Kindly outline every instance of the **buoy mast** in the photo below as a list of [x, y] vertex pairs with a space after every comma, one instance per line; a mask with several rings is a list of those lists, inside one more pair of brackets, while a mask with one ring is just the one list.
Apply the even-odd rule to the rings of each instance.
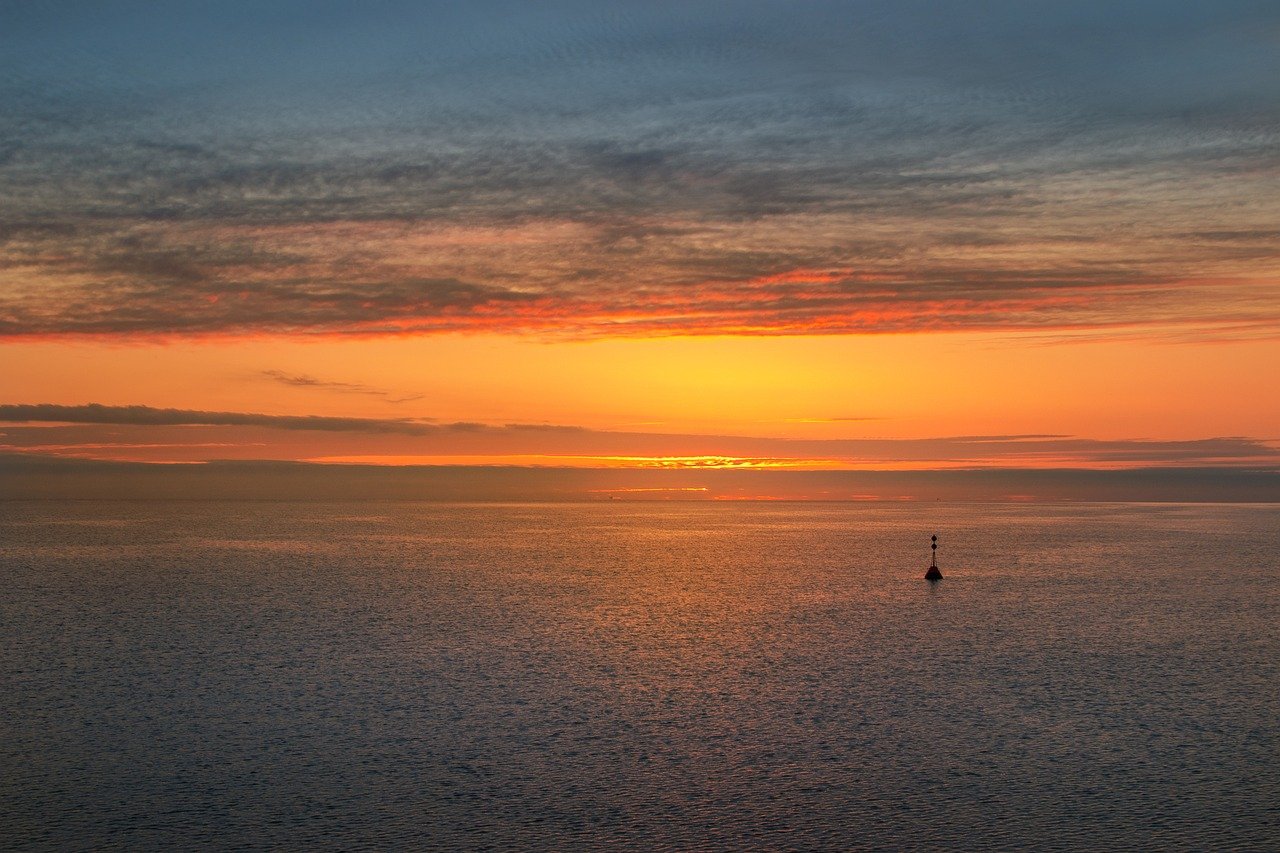
[[931, 538], [931, 565], [924, 578], [929, 581], [938, 581], [942, 579], [941, 571], [938, 568], [936, 559], [937, 543], [938, 538], [935, 533]]

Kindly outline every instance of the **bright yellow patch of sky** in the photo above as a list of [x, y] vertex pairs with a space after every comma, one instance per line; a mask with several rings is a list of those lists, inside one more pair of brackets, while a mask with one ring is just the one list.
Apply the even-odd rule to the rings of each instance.
[[[18, 343], [0, 346], [0, 397], [9, 402], [126, 405], [298, 415], [429, 418], [443, 422], [548, 423], [633, 432], [688, 432], [814, 438], [857, 437], [913, 438], [978, 434], [1049, 433], [1104, 438], [1190, 439], [1221, 435], [1272, 436], [1280, 419], [1280, 397], [1258, 383], [1266, 365], [1280, 363], [1280, 342], [1262, 340], [1221, 343], [1169, 343], [1153, 340], [1051, 342], [1028, 334], [950, 334], [816, 337], [698, 337], [553, 343], [495, 335], [362, 339], [318, 338], [308, 342], [275, 338], [125, 345], [88, 342]], [[284, 385], [264, 370], [363, 387]]]

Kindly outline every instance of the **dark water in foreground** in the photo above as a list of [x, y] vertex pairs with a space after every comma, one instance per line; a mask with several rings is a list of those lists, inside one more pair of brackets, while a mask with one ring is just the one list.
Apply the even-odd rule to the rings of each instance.
[[[926, 848], [1157, 849], [1280, 849], [1280, 506], [734, 504], [576, 505], [0, 503], [0, 847], [53, 849], [190, 847], [775, 849]], [[935, 588], [921, 581], [935, 528], [947, 579]]]

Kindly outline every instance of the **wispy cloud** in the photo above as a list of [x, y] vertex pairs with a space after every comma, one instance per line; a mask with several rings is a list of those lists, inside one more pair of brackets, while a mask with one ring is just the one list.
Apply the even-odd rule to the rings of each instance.
[[398, 396], [387, 390], [362, 383], [358, 383], [326, 380], [304, 374], [293, 374], [278, 370], [265, 370], [260, 373], [265, 378], [286, 386], [297, 388], [380, 397], [391, 403], [402, 403], [420, 400], [424, 398], [422, 394], [403, 396]]

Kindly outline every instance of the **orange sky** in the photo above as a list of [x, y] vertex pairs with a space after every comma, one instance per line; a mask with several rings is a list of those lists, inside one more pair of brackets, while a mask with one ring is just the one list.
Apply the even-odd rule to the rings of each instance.
[[632, 464], [612, 457], [675, 457], [699, 454], [794, 459], [803, 466], [893, 468], [991, 464], [1007, 466], [1099, 465], [1099, 460], [1045, 447], [1026, 457], [1002, 452], [984, 460], [973, 448], [942, 448], [922, 458], [877, 449], [869, 457], [837, 448], [748, 445], [728, 441], [732, 436], [801, 440], [903, 440], [961, 436], [1051, 435], [1102, 440], [1185, 441], [1224, 436], [1276, 439], [1280, 397], [1259, 387], [1257, 365], [1280, 362], [1280, 347], [1273, 341], [1172, 342], [1158, 338], [1062, 340], [1023, 332], [803, 337], [681, 337], [567, 342], [517, 336], [451, 335], [379, 339], [313, 339], [305, 342], [270, 336], [224, 340], [117, 343], [87, 341], [10, 343], [0, 347], [0, 396], [7, 401], [118, 406], [453, 423], [553, 425], [618, 435], [606, 443], [567, 431], [487, 436], [481, 445], [467, 432], [435, 437], [268, 429], [250, 439], [241, 427], [169, 426], [161, 442], [158, 426], [81, 425], [73, 446], [32, 439], [30, 448], [84, 457], [176, 461], [216, 458], [292, 458], [384, 462], [444, 461], [543, 464]]
[[[1083, 339], [1065, 343], [1031, 335], [953, 334], [837, 337], [715, 337], [546, 343], [535, 338], [454, 335], [376, 340], [233, 339], [226, 341], [151, 343], [50, 342], [0, 344], [0, 394], [6, 402], [85, 403], [296, 414], [429, 418], [445, 421], [544, 423], [629, 431], [704, 432], [802, 437], [921, 437], [974, 434], [1058, 433], [1105, 438], [1193, 438], [1214, 435], [1268, 436], [1280, 420], [1280, 395], [1267, 393], [1262, 366], [1280, 362], [1280, 341], [1173, 343], [1156, 340]], [[312, 378], [323, 384], [287, 385], [288, 377]]]

